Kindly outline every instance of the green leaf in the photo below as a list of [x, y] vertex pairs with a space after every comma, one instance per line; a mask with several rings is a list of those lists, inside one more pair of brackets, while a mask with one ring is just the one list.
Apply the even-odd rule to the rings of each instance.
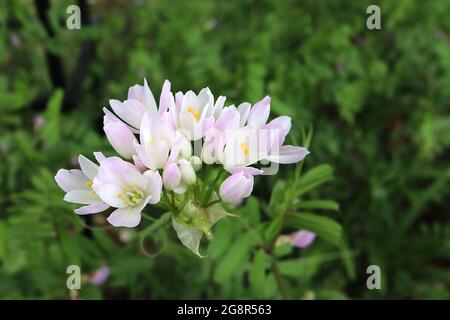
[[259, 298], [265, 299], [269, 298], [273, 295], [276, 284], [275, 284], [273, 276], [270, 274], [267, 275], [266, 272], [270, 264], [270, 259], [261, 248], [256, 254], [253, 261], [249, 275], [249, 281], [251, 289], [254, 295]]
[[271, 241], [274, 237], [278, 235], [281, 230], [284, 218], [280, 216], [272, 220], [265, 232], [265, 237], [267, 241]]
[[41, 135], [44, 140], [50, 145], [52, 145], [59, 141], [60, 133], [60, 126], [61, 122], [60, 118], [61, 112], [61, 107], [64, 95], [64, 93], [60, 88], [54, 92], [47, 105], [46, 112], [45, 110], [44, 116], [47, 122], [45, 126], [43, 127]]
[[290, 226], [296, 229], [305, 229], [311, 231], [315, 233], [320, 237], [329, 242], [335, 245], [340, 245], [342, 238], [342, 228], [340, 224], [330, 218], [310, 213], [295, 213], [288, 216], [286, 225]]
[[223, 258], [220, 264], [218, 264], [217, 268], [214, 274], [214, 280], [218, 283], [224, 283], [228, 281], [234, 274], [246, 267], [250, 250], [255, 244], [253, 238], [249, 234], [245, 234], [237, 239], [229, 249], [227, 253]]
[[337, 202], [330, 200], [309, 200], [305, 201], [300, 201], [297, 205], [296, 203], [296, 208], [301, 209], [320, 209], [338, 211], [339, 209], [339, 205]]
[[327, 181], [333, 178], [332, 174], [333, 170], [330, 165], [325, 164], [321, 165], [315, 167], [307, 172], [301, 177], [297, 183], [295, 190], [295, 195], [300, 196], [306, 193], [322, 184]]

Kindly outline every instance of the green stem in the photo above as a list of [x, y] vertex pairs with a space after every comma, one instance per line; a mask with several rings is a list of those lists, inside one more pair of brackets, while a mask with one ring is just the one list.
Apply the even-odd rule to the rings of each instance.
[[214, 190], [219, 180], [221, 175], [224, 171], [221, 166], [211, 186], [208, 188], [206, 193], [202, 200], [202, 204], [205, 208], [207, 202], [209, 201]]

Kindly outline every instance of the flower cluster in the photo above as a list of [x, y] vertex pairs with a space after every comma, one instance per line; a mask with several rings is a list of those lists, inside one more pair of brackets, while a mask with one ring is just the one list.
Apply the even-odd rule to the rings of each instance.
[[[157, 205], [172, 213], [172, 224], [183, 244], [197, 254], [200, 240], [204, 234], [209, 237], [211, 228], [215, 222], [229, 214], [223, 207], [239, 205], [253, 191], [254, 177], [265, 172], [254, 165], [262, 161], [279, 164], [295, 163], [303, 159], [309, 152], [305, 148], [283, 144], [291, 126], [291, 119], [285, 115], [268, 122], [270, 111], [270, 97], [265, 97], [254, 105], [245, 102], [237, 106], [225, 106], [226, 97], [220, 95], [216, 100], [208, 88], [204, 88], [197, 94], [192, 91], [172, 93], [170, 82], [166, 80], [162, 88], [158, 105], [147, 83], [130, 87], [126, 101], [109, 100], [111, 110], [104, 108], [104, 132], [111, 145], [120, 156], [105, 157], [100, 151], [94, 153], [97, 164], [80, 154], [78, 161], [81, 169], [60, 169], [54, 179], [66, 193], [64, 201], [85, 205], [74, 211], [81, 215], [101, 212], [110, 208], [114, 209], [107, 219], [115, 227], [135, 227], [140, 223], [142, 210], [149, 204]], [[222, 181], [222, 173], [230, 174]]]

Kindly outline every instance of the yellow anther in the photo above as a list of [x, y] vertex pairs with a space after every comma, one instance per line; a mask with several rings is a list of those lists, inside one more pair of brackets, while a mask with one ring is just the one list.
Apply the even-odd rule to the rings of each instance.
[[249, 149], [247, 144], [243, 142], [240, 145], [240, 147], [242, 151], [245, 154], [243, 155], [248, 155], [249, 153]]
[[92, 181], [89, 181], [85, 184], [89, 187], [92, 187], [93, 183]]
[[125, 204], [128, 205], [129, 204], [129, 200], [125, 200]]
[[193, 111], [193, 109], [191, 106], [186, 110], [190, 113], [193, 114], [194, 118], [198, 121], [200, 116], [200, 113], [197, 111]]
[[136, 203], [138, 199], [136, 197], [132, 197], [131, 200], [133, 203]]
[[91, 194], [96, 195], [96, 191], [92, 190], [91, 193]]
[[119, 198], [123, 198], [124, 195], [122, 193], [118, 193], [120, 194], [117, 194], [118, 199]]
[[137, 188], [136, 187], [135, 184], [130, 184], [130, 188], [133, 189]]

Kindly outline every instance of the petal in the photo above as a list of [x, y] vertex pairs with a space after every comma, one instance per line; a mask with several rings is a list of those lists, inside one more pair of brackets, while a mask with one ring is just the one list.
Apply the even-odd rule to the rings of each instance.
[[97, 174], [99, 167], [98, 165], [97, 165], [93, 162], [82, 155], [79, 155], [78, 160], [80, 167], [84, 174], [91, 180], [95, 179], [94, 178]]
[[172, 93], [171, 92], [171, 83], [167, 80], [165, 80], [162, 89], [159, 104], [159, 113], [161, 114], [167, 111], [171, 105], [174, 105], [174, 98]]
[[263, 170], [258, 169], [253, 167], [236, 167], [232, 168], [228, 168], [230, 169], [226, 170], [232, 174], [240, 173], [241, 172], [246, 176], [252, 176], [259, 175], [263, 173]]
[[101, 212], [109, 208], [110, 207], [109, 205], [104, 203], [99, 203], [101, 204], [96, 204], [88, 205], [81, 207], [73, 211], [76, 213], [80, 215], [83, 215], [97, 213]]
[[98, 163], [99, 163], [105, 159], [106, 158], [102, 152], [94, 152], [94, 155]]
[[98, 194], [101, 200], [110, 206], [117, 208], [121, 208], [126, 207], [126, 205], [124, 201], [124, 190], [120, 187], [116, 185], [112, 184], [107, 184], [102, 186], [99, 190]]
[[149, 87], [146, 79], [144, 79], [144, 100], [145, 104], [150, 112], [155, 113], [157, 112], [157, 105], [154, 97]]
[[145, 175], [145, 176], [148, 180], [148, 184], [147, 193], [149, 197], [148, 203], [152, 204], [157, 204], [160, 200], [162, 189], [162, 179], [158, 171], [151, 172], [150, 170], [143, 174]]
[[59, 169], [55, 177], [55, 180], [59, 186], [66, 192], [74, 190], [83, 189], [89, 190], [87, 183], [89, 180], [84, 174], [81, 170], [75, 169], [69, 170], [63, 169]]
[[130, 207], [115, 209], [107, 219], [109, 223], [116, 227], [126, 227], [130, 228], [135, 227], [140, 223], [141, 217], [141, 212], [142, 208], [136, 206], [134, 207]]
[[104, 119], [104, 125], [105, 125], [113, 121], [121, 122], [122, 123], [128, 127], [132, 133], [137, 134], [135, 133], [139, 133], [139, 130], [130, 126], [124, 122], [116, 116], [106, 108], [103, 108], [104, 114], [105, 114]]
[[295, 163], [304, 159], [309, 153], [309, 151], [305, 148], [296, 146], [286, 145], [285, 145], [280, 147], [279, 153], [270, 156], [265, 159], [270, 160], [268, 161], [284, 164], [288, 164]]
[[92, 191], [84, 190], [73, 190], [71, 191], [70, 191], [65, 195], [64, 200], [68, 202], [82, 204], [98, 204], [102, 202], [99, 197], [95, 194], [92, 193]]
[[213, 115], [216, 120], [220, 115], [222, 112], [226, 99], [226, 97], [224, 96], [219, 96], [217, 99], [213, 109]]
[[248, 124], [252, 127], [256, 129], [258, 129], [265, 125], [269, 116], [270, 112], [270, 100], [271, 100], [269, 96], [266, 96], [265, 98], [258, 102], [251, 108], [250, 113], [248, 119]]
[[305, 230], [300, 230], [290, 235], [290, 243], [294, 246], [299, 248], [303, 248], [307, 247], [312, 244], [316, 236], [316, 234], [312, 232]]
[[[165, 141], [161, 140], [157, 140], [153, 142], [144, 146], [145, 152], [145, 161], [147, 161], [149, 168], [154, 170], [161, 169], [164, 167], [167, 161], [169, 153], [169, 145]], [[145, 164], [144, 160], [143, 161]]]
[[106, 134], [108, 140], [114, 149], [116, 151], [123, 157], [127, 159], [131, 159], [132, 155], [137, 153], [134, 148], [133, 143], [137, 141], [135, 137], [131, 131], [122, 123], [118, 122], [111, 122], [104, 126], [104, 130]]
[[240, 115], [240, 127], [246, 126], [245, 125], [248, 119], [251, 108], [251, 104], [247, 102], [244, 102], [239, 105], [237, 109]]

